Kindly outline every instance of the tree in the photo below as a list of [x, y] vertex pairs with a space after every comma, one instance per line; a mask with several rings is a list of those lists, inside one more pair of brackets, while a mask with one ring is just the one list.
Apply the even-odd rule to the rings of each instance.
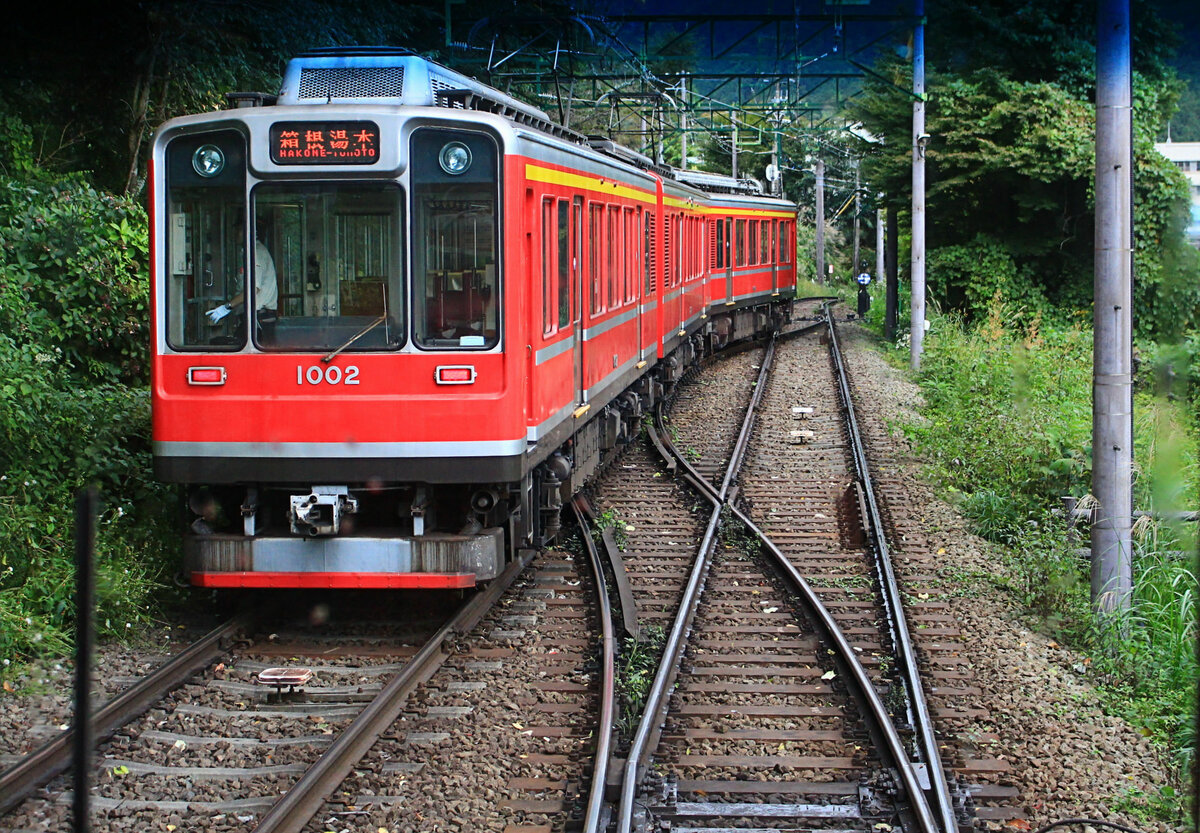
[[[931, 38], [928, 86], [927, 223], [930, 264], [949, 267], [930, 279], [935, 300], [973, 315], [983, 312], [978, 284], [993, 286], [1004, 296], [1029, 308], [1044, 308], [1043, 297], [1057, 308], [1086, 306], [1091, 296], [1094, 155], [1093, 56], [1094, 7], [1089, 3], [1011, 5], [992, 1], [930, 10], [938, 28], [953, 27], [954, 38]], [[1170, 114], [1177, 85], [1165, 62], [1164, 42], [1152, 37], [1163, 28], [1154, 16], [1141, 16], [1135, 65], [1144, 68], [1135, 74], [1136, 185], [1135, 204], [1135, 271], [1138, 277], [1139, 332], [1164, 332], [1196, 318], [1194, 259], [1183, 251], [1178, 216], [1186, 201], [1181, 176], [1157, 163], [1149, 138]], [[906, 62], [890, 55], [878, 67], [879, 76], [852, 110], [870, 131], [886, 139], [883, 145], [864, 148], [869, 179], [890, 195], [910, 192], [911, 87]], [[988, 275], [964, 266], [989, 263]]]
[[131, 194], [140, 190], [150, 135], [160, 122], [180, 114], [217, 109], [227, 91], [251, 89], [275, 92], [286, 60], [297, 53], [318, 46], [369, 44], [442, 43], [434, 36], [441, 19], [440, 11], [425, 4], [383, 4], [362, 0], [258, 0], [236, 4], [217, 0], [165, 0], [151, 4], [134, 0], [115, 0], [102, 4], [84, 4], [67, 16], [54, 4], [33, 5], [5, 25], [0, 33], [0, 96], [35, 133], [34, 154], [38, 165], [61, 172], [88, 170], [98, 187]]

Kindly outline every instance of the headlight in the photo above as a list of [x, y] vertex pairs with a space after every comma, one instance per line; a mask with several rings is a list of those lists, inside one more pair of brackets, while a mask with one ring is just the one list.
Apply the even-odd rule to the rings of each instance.
[[461, 175], [469, 169], [472, 161], [472, 156], [469, 148], [461, 142], [452, 142], [445, 145], [441, 150], [439, 156], [440, 167], [448, 174], [453, 175]]
[[195, 171], [202, 177], [211, 178], [221, 173], [225, 165], [225, 158], [223, 153], [217, 146], [209, 144], [197, 148], [192, 157], [192, 164]]

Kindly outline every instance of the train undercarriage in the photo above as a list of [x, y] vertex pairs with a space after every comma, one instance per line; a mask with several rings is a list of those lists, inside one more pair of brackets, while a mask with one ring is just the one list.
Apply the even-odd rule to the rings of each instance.
[[[475, 480], [460, 476], [461, 466], [429, 465], [428, 477], [399, 481], [383, 476], [338, 477], [338, 482], [247, 482], [192, 487], [189, 495], [190, 529], [184, 543], [184, 571], [191, 584], [208, 587], [417, 588], [464, 589], [496, 577], [519, 549], [544, 547], [559, 538], [561, 508], [639, 435], [642, 419], [699, 360], [732, 344], [778, 330], [791, 318], [790, 300], [737, 308], [711, 316], [699, 331], [680, 342], [668, 356], [633, 379], [594, 413], [586, 408], [525, 451], [524, 459], [489, 472], [486, 464], [475, 469], [483, 476]], [[315, 472], [320, 461], [310, 461]], [[455, 478], [445, 483], [447, 471]]]

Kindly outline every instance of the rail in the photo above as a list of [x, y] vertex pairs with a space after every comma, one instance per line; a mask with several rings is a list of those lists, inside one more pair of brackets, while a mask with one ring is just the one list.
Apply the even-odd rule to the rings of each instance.
[[[731, 460], [720, 489], [708, 482], [673, 446], [665, 431], [651, 430], [651, 438], [672, 471], [677, 471], [714, 505], [714, 511], [670, 637], [630, 753], [623, 780], [617, 829], [619, 833], [632, 831], [634, 793], [644, 774], [648, 760], [650, 736], [661, 728], [666, 706], [666, 695], [674, 681], [684, 641], [707, 570], [712, 543], [722, 510], [725, 506], [763, 543], [782, 576], [812, 615], [813, 621], [832, 650], [839, 668], [863, 714], [867, 716], [870, 733], [884, 760], [897, 774], [908, 805], [901, 814], [907, 828], [928, 833], [952, 833], [957, 827], [951, 814], [949, 825], [939, 805], [937, 814], [931, 806], [920, 777], [905, 748], [904, 741], [850, 643], [820, 599], [778, 547], [734, 504], [732, 483], [741, 463], [773, 358], [774, 341], [761, 366], [759, 379]], [[827, 304], [824, 319], [818, 326], [832, 326]], [[661, 430], [661, 408], [657, 414], [657, 428]]]
[[827, 316], [829, 345], [837, 377], [843, 412], [851, 442], [852, 452], [866, 515], [863, 520], [870, 541], [898, 666], [905, 686], [910, 721], [917, 739], [918, 751], [927, 772], [928, 786], [925, 793], [943, 831], [953, 832], [957, 829], [952, 798], [939, 753], [937, 741], [921, 681], [915, 652], [904, 612], [900, 591], [895, 575], [881, 515], [875, 495], [864, 445], [861, 439], [845, 366], [843, 361], [833, 316]]
[[598, 605], [601, 623], [601, 651], [600, 720], [595, 730], [597, 739], [592, 777], [584, 820], [583, 833], [598, 833], [608, 827], [611, 808], [605, 800], [605, 796], [615, 719], [615, 664], [616, 642], [612, 613], [603, 563], [588, 529], [588, 522], [582, 500], [578, 498], [571, 503], [589, 555], [589, 559], [596, 581]]
[[[93, 741], [98, 742], [108, 738], [119, 728], [145, 712], [168, 693], [207, 666], [224, 652], [224, 643], [248, 625], [250, 617], [238, 615], [219, 626], [160, 666], [154, 671], [92, 713]], [[44, 784], [71, 766], [74, 731], [72, 727], [64, 731], [0, 774], [0, 815], [7, 813]]]
[[453, 638], [468, 633], [492, 607], [532, 559], [532, 551], [525, 552], [486, 588], [463, 606], [384, 687], [376, 697], [337, 738], [330, 747], [280, 799], [263, 817], [254, 829], [256, 833], [300, 833], [316, 814], [324, 803], [376, 741], [398, 718], [409, 695], [441, 666], [449, 656], [446, 646]]
[[[628, 833], [632, 830], [635, 793], [645, 774], [650, 756], [656, 744], [669, 703], [668, 697], [678, 673], [682, 653], [686, 645], [686, 635], [694, 618], [716, 544], [723, 504], [748, 444], [755, 415], [774, 354], [773, 341], [762, 363], [758, 381], [720, 490], [712, 501], [714, 506], [687, 583], [653, 683], [647, 694], [643, 715], [630, 747], [622, 780], [618, 810], [617, 833]], [[698, 487], [707, 481], [677, 455], [665, 458], [685, 467], [686, 477]], [[669, 441], [661, 430], [651, 430], [652, 440], [661, 453]], [[661, 404], [656, 408], [656, 425], [661, 426], [662, 413]]]

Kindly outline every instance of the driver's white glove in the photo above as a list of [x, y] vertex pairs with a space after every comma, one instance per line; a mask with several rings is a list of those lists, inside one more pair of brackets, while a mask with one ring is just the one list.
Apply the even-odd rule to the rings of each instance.
[[205, 313], [212, 324], [216, 324], [219, 322], [231, 312], [231, 307], [227, 304], [223, 304]]

